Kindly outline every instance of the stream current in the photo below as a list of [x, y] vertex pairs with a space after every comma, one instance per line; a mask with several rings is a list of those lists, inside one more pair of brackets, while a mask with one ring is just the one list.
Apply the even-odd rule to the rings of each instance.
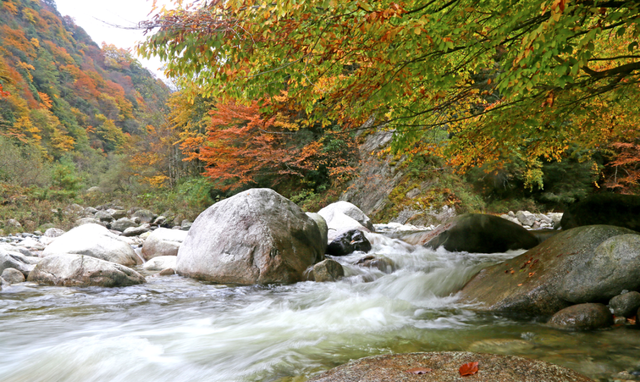
[[326, 283], [304, 282], [281, 286], [233, 286], [213, 285], [177, 276], [147, 277], [148, 283], [124, 288], [85, 288], [43, 287], [28, 283], [6, 286], [0, 293], [0, 382], [171, 381], [304, 381], [312, 375], [361, 357], [389, 353], [464, 350], [524, 356], [539, 359], [571, 368], [597, 380], [607, 381], [615, 373], [640, 365], [640, 332], [623, 326], [604, 331], [588, 332], [564, 332], [546, 327], [543, 323], [515, 321], [493, 315], [476, 313], [458, 302], [455, 293], [480, 269], [519, 255], [522, 251], [499, 254], [452, 253], [413, 246], [378, 234], [367, 234], [373, 245], [371, 253], [387, 259], [394, 264], [394, 272], [388, 273], [352, 265], [363, 253], [335, 259], [344, 265], [346, 276], [339, 281]]

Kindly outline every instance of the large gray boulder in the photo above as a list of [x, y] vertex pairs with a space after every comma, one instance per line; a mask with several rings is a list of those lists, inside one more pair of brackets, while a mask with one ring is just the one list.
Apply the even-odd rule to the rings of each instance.
[[52, 243], [47, 246], [43, 252], [43, 256], [47, 256], [63, 254], [75, 254], [89, 256], [108, 261], [124, 265], [136, 265], [139, 259], [129, 244], [102, 226], [97, 224], [86, 224], [75, 228], [55, 239]]
[[[357, 381], [376, 382], [423, 381], [446, 382], [468, 381], [479, 382], [594, 382], [594, 381], [567, 368], [537, 360], [514, 356], [476, 353], [468, 352], [432, 352], [424, 353], [390, 354], [368, 357], [352, 361], [311, 378], [308, 382], [353, 382]], [[462, 377], [459, 372], [460, 366], [472, 362], [478, 362], [479, 373], [470, 376]], [[417, 374], [421, 368], [426, 374]]]
[[146, 282], [145, 278], [134, 270], [122, 265], [98, 259], [93, 257], [74, 254], [55, 254], [47, 257], [40, 261], [29, 275], [28, 281], [37, 283], [42, 285], [65, 286], [83, 287], [90, 286], [117, 287], [135, 285]]
[[243, 284], [291, 283], [304, 280], [303, 274], [308, 267], [322, 260], [326, 246], [318, 225], [295, 204], [270, 189], [250, 189], [215, 204], [202, 213], [193, 224], [178, 253], [176, 272], [181, 275], [218, 283]]
[[442, 246], [449, 251], [462, 251], [478, 253], [498, 253], [518, 249], [529, 249], [535, 247], [539, 242], [534, 235], [519, 225], [497, 216], [482, 214], [464, 214], [453, 219], [449, 222], [440, 226], [435, 230], [422, 235], [421, 241], [413, 244], [421, 244], [434, 249]]
[[371, 221], [357, 206], [345, 201], [341, 201], [331, 204], [318, 211], [318, 214], [322, 216], [326, 221], [329, 229], [359, 228], [350, 225], [346, 227], [344, 216], [346, 216], [356, 221], [360, 225], [364, 227], [370, 231], [374, 231], [373, 223]]
[[158, 228], [149, 235], [144, 241], [142, 249], [142, 254], [145, 260], [149, 260], [155, 257], [162, 256], [177, 256], [180, 247], [187, 236], [188, 232], [187, 231], [162, 228]]
[[[461, 301], [465, 303], [478, 303], [474, 309], [510, 315], [535, 316], [541, 315], [546, 316], [551, 315], [575, 303], [605, 301], [625, 290], [633, 290], [638, 287], [639, 280], [637, 276], [640, 272], [640, 252], [635, 252], [635, 256], [627, 250], [635, 247], [639, 236], [629, 229], [618, 227], [598, 225], [575, 228], [558, 234], [548, 239], [536, 247], [519, 256], [500, 264], [484, 269], [466, 284], [460, 293]], [[623, 259], [618, 263], [614, 263], [614, 259]], [[635, 273], [636, 277], [626, 277]], [[604, 279], [611, 275], [611, 280]], [[603, 257], [609, 260], [603, 262]], [[618, 255], [625, 252], [625, 256]]]

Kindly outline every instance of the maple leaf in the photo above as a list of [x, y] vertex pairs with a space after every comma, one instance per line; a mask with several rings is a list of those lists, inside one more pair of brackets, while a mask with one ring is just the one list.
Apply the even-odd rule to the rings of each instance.
[[478, 366], [478, 362], [470, 362], [465, 364], [464, 364], [460, 367], [459, 371], [461, 376], [466, 376], [473, 375], [477, 373], [479, 369]]

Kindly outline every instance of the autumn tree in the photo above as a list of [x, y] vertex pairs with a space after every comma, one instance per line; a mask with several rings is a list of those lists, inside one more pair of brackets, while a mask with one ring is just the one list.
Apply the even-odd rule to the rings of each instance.
[[212, 0], [164, 11], [144, 25], [151, 34], [139, 50], [147, 55], [155, 54], [169, 61], [166, 72], [184, 86], [198, 86], [207, 96], [230, 95], [240, 99], [258, 99], [285, 91], [305, 108], [311, 118], [338, 121], [347, 128], [355, 129], [373, 115], [378, 121], [371, 126], [395, 129], [395, 149], [402, 150], [419, 146], [452, 159], [453, 163], [463, 168], [494, 163], [516, 155], [527, 162], [529, 184], [539, 182], [541, 159], [560, 159], [572, 142], [593, 151], [629, 130], [627, 126], [620, 128], [613, 116], [614, 108], [638, 115], [638, 77], [640, 73], [638, 46], [640, 4], [636, 1], [581, 1], [559, 0], [509, 1], [502, 0], [404, 1], [313, 1]]

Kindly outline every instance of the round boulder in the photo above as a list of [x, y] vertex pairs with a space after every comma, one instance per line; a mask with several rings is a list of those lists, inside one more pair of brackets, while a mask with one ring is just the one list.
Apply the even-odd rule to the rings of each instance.
[[5, 268], [0, 277], [10, 284], [15, 284], [20, 283], [25, 281], [25, 277], [23, 273], [16, 269], [12, 268]]
[[326, 221], [329, 228], [340, 229], [353, 227], [351, 226], [344, 226], [344, 219], [342, 216], [344, 215], [356, 221], [359, 224], [371, 231], [374, 231], [373, 223], [371, 221], [359, 208], [351, 203], [344, 201], [340, 201], [331, 204], [318, 211], [318, 214], [322, 216]]
[[137, 264], [138, 258], [131, 246], [104, 227], [96, 224], [85, 224], [71, 230], [59, 237], [45, 248], [43, 252], [43, 256], [48, 256], [62, 254], [75, 254], [89, 256], [108, 261], [128, 266]]
[[149, 260], [155, 257], [162, 256], [177, 256], [179, 248], [187, 236], [188, 232], [187, 231], [162, 228], [158, 228], [149, 235], [144, 241], [142, 249], [142, 254], [145, 260]]
[[630, 318], [634, 316], [636, 312], [640, 307], [640, 293], [636, 291], [632, 291], [615, 297], [610, 300], [609, 305], [611, 309], [613, 314], [618, 317], [623, 317]]
[[322, 240], [322, 235], [315, 221], [306, 215], [297, 205], [270, 189], [251, 189], [217, 203], [210, 207], [198, 216], [178, 252], [176, 271], [180, 275], [218, 283], [247, 285], [251, 284], [288, 283], [304, 280], [304, 273], [307, 268], [323, 259], [326, 245]]
[[139, 218], [141, 223], [152, 223], [156, 217], [156, 216], [152, 211], [144, 209], [141, 209], [132, 214], [134, 218]]
[[534, 235], [519, 225], [497, 216], [482, 214], [463, 214], [423, 236], [424, 246], [436, 249], [442, 245], [448, 251], [462, 251], [478, 253], [498, 253], [516, 249], [529, 249], [535, 247], [539, 243]]
[[323, 261], [314, 265], [313, 270], [314, 279], [316, 282], [320, 282], [335, 281], [340, 278], [344, 276], [344, 270], [341, 264], [331, 259], [327, 259]]
[[115, 221], [115, 222], [111, 223], [111, 229], [114, 230], [121, 232], [124, 232], [126, 229], [139, 226], [134, 221], [128, 218], [124, 217], [122, 217]]
[[140, 284], [145, 282], [145, 278], [134, 270], [122, 265], [98, 259], [93, 257], [74, 254], [59, 254], [49, 256], [40, 261], [29, 275], [28, 281], [37, 283], [43, 285], [83, 287], [90, 286], [115, 287], [127, 286]]
[[[309, 382], [341, 382], [364, 381], [370, 382], [431, 381], [463, 381], [468, 380], [476, 382], [591, 382], [594, 381], [569, 369], [541, 361], [514, 356], [487, 354], [482, 354], [467, 352], [432, 352], [426, 353], [390, 354], [368, 357], [353, 361], [320, 374], [310, 379]], [[478, 370], [476, 374], [462, 378], [459, 371], [461, 366], [472, 362], [478, 362]], [[417, 370], [422, 370], [423, 374], [419, 374]]]
[[608, 327], [613, 324], [613, 317], [610, 311], [604, 304], [594, 303], [585, 303], [571, 306], [561, 310], [552, 316], [547, 325], [560, 329], [569, 330], [593, 330]]

